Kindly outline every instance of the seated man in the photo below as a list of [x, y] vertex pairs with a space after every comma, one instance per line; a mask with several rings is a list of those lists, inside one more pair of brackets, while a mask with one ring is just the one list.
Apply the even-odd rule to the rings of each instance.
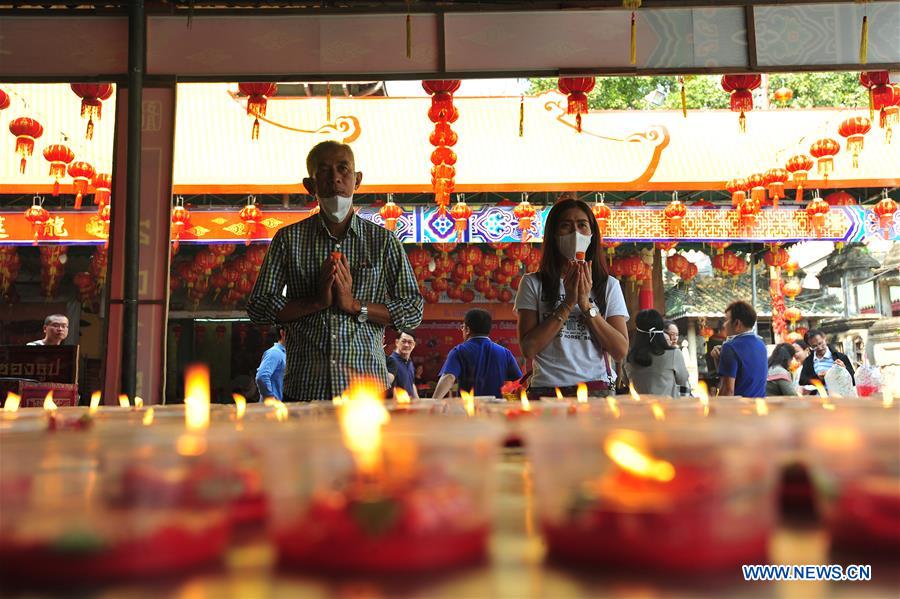
[[44, 321], [43, 328], [44, 337], [26, 344], [30, 346], [61, 345], [68, 335], [69, 321], [67, 316], [60, 314], [53, 314], [46, 317]]
[[434, 394], [435, 399], [443, 398], [450, 390], [455, 382], [459, 382], [459, 389], [464, 390], [472, 390], [476, 396], [490, 396], [499, 397], [501, 387], [506, 381], [515, 380], [521, 377], [522, 373], [512, 353], [506, 348], [493, 342], [489, 337], [492, 326], [491, 316], [486, 310], [472, 309], [466, 313], [462, 327], [464, 342], [451, 350], [443, 367]]

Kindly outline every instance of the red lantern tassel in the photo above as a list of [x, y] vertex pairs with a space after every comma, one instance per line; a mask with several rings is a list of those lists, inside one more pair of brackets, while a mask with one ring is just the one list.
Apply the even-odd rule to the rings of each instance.
[[575, 118], [576, 124], [577, 132], [581, 133], [582, 131], [582, 118], [580, 113], [578, 113]]
[[255, 117], [252, 129], [251, 140], [258, 140], [259, 136], [260, 126], [259, 119]]
[[523, 137], [524, 131], [524, 95], [520, 95], [519, 114], [519, 137]]
[[53, 190], [52, 195], [55, 196], [59, 196], [60, 184], [58, 179], [57, 178], [54, 182]]
[[81, 208], [82, 204], [82, 197], [83, 197], [81, 192], [77, 192], [74, 205], [74, 209], [78, 210]]
[[744, 111], [741, 111], [739, 118], [739, 124], [740, 132], [742, 133], [746, 133], [746, 116]]
[[802, 183], [798, 183], [796, 190], [796, 202], [801, 203], [803, 200], [803, 187]]
[[93, 139], [94, 125], [92, 118], [92, 116], [90, 116], [88, 122], [86, 132], [86, 139], [91, 140]]
[[26, 167], [27, 159], [23, 156], [20, 161], [20, 174], [24, 174], [26, 169]]
[[868, 18], [866, 14], [862, 19], [861, 35], [859, 53], [859, 59], [861, 64], [867, 64], [868, 29]]
[[631, 14], [630, 37], [630, 64], [636, 64], [636, 15], [634, 10]]

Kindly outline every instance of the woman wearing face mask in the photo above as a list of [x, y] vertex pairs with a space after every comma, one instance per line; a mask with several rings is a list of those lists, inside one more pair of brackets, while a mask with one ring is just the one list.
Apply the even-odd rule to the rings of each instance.
[[660, 313], [650, 308], [638, 313], [636, 317], [636, 332], [632, 340], [625, 367], [626, 372], [636, 391], [640, 394], [663, 395], [671, 397], [680, 397], [682, 387], [688, 384], [688, 373], [682, 352], [673, 346]]
[[766, 386], [766, 396], [797, 396], [797, 389], [791, 371], [797, 352], [796, 347], [791, 343], [781, 343], [776, 345], [768, 361], [768, 370]]
[[614, 387], [615, 377], [614, 363], [624, 358], [628, 348], [627, 322], [628, 314], [619, 282], [606, 273], [600, 253], [599, 233], [595, 219], [588, 205], [580, 200], [564, 199], [554, 205], [547, 216], [544, 232], [543, 253], [539, 271], [523, 276], [515, 301], [515, 308], [518, 314], [518, 338], [524, 357], [533, 359], [534, 371], [529, 388], [529, 397], [554, 396], [554, 388], [560, 388], [565, 395], [574, 395], [578, 383], [586, 382], [592, 396], [609, 395]]

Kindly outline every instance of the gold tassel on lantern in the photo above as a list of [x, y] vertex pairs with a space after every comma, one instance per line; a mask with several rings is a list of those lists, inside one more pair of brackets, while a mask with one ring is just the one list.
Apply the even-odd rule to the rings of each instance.
[[519, 112], [519, 137], [523, 137], [524, 133], [524, 95], [520, 95]]
[[331, 122], [331, 84], [327, 82], [326, 87], [326, 122]]
[[[868, 6], [864, 7], [865, 12], [862, 20], [859, 51], [859, 61], [862, 65], [867, 63], [868, 39]], [[871, 0], [856, 0], [857, 3], [864, 4], [868, 4]]]
[[409, 60], [412, 56], [412, 26], [411, 15], [409, 11], [410, 7], [410, 2], [407, 0], [406, 28], [406, 55]]
[[636, 9], [640, 7], [642, 3], [642, 0], [623, 0], [623, 7], [632, 9], [630, 21], [630, 64], [636, 64]]
[[681, 102], [683, 117], [687, 119], [686, 94], [686, 89], [684, 77], [680, 75], [679, 79], [680, 83], [680, 90]]

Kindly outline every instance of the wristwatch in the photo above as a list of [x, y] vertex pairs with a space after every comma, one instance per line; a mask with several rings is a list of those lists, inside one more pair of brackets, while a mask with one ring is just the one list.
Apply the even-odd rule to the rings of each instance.
[[592, 319], [600, 315], [599, 309], [595, 306], [592, 305], [589, 311], [588, 312], [588, 317]]
[[358, 315], [357, 314], [357, 319], [359, 323], [363, 323], [367, 322], [368, 318], [368, 308], [366, 303], [361, 301], [360, 304], [360, 311]]

